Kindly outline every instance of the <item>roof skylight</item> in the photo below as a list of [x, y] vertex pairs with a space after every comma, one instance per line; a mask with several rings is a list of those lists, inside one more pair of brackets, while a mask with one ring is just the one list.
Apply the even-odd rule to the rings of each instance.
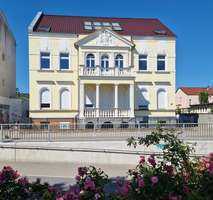
[[103, 27], [107, 27], [112, 29], [116, 31], [118, 31], [123, 30], [119, 23], [117, 22], [99, 22], [97, 21], [93, 22], [89, 21], [85, 21], [84, 24], [84, 29], [87, 30], [95, 30], [99, 29]]

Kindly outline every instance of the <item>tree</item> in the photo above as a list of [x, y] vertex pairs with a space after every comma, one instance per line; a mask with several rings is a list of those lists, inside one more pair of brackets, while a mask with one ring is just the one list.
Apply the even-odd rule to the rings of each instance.
[[200, 104], [205, 104], [209, 103], [208, 99], [209, 95], [208, 92], [202, 92], [199, 94], [199, 98]]

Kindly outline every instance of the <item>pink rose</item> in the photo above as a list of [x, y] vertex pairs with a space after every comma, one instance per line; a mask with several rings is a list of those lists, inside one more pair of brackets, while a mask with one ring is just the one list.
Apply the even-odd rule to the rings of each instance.
[[152, 155], [148, 158], [148, 162], [154, 167], [156, 166], [156, 163], [154, 155]]
[[139, 162], [140, 164], [144, 164], [145, 162], [145, 157], [144, 156], [140, 156], [140, 161]]
[[145, 185], [144, 180], [141, 178], [139, 178], [138, 181], [138, 186], [139, 188], [143, 188]]
[[158, 183], [158, 177], [156, 176], [152, 176], [151, 179], [151, 181], [153, 185]]

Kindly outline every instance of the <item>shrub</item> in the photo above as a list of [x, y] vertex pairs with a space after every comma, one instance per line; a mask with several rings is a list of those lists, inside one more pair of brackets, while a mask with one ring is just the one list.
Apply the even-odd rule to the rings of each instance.
[[79, 167], [76, 179], [76, 184], [71, 186], [68, 191], [60, 191], [51, 186], [47, 183], [43, 184], [38, 179], [36, 182], [30, 183], [25, 177], [20, 177], [19, 173], [8, 166], [5, 166], [0, 173], [0, 199], [17, 200], [33, 199], [38, 200], [51, 200], [55, 199], [60, 200], [127, 200], [139, 200], [143, 199], [152, 200], [213, 200], [213, 154], [211, 154], [207, 157], [197, 158], [191, 158], [190, 154], [193, 152], [193, 148], [191, 148], [180, 140], [171, 131], [167, 132], [159, 127], [156, 131], [144, 138], [131, 138], [127, 141], [129, 146], [145, 145], [146, 146], [161, 144], [162, 148], [162, 155], [150, 155], [149, 157], [141, 156], [138, 164], [135, 169], [129, 169], [127, 177], [119, 177], [115, 179], [109, 179], [107, 175], [100, 169], [96, 169], [95, 167]]

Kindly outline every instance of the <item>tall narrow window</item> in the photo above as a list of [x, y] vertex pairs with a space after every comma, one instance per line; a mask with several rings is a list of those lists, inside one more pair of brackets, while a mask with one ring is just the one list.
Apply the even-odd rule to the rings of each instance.
[[65, 70], [69, 69], [69, 53], [60, 53], [60, 68], [61, 70]]
[[101, 70], [104, 71], [108, 71], [109, 69], [109, 59], [108, 55], [102, 55], [101, 58]]
[[158, 55], [157, 58], [157, 70], [160, 71], [164, 71], [166, 66], [165, 57], [166, 59], [165, 55]]
[[147, 55], [139, 55], [139, 70], [142, 71], [147, 70]]
[[62, 89], [60, 95], [60, 107], [62, 110], [66, 110], [71, 109], [71, 98], [70, 91], [67, 89]]
[[139, 95], [139, 100], [138, 105], [139, 109], [148, 110], [149, 102], [149, 97], [147, 89], [141, 89]]
[[167, 103], [167, 98], [166, 91], [163, 89], [159, 89], [157, 92], [157, 108], [160, 109], [166, 109]]
[[46, 108], [50, 108], [51, 99], [50, 94], [50, 93], [49, 89], [45, 88], [41, 90], [40, 95], [40, 108], [42, 109]]
[[115, 60], [115, 67], [119, 68], [121, 71], [123, 69], [124, 63], [123, 56], [121, 54], [117, 54], [119, 55], [116, 55]]
[[40, 65], [41, 69], [50, 69], [50, 53], [48, 52], [41, 52], [40, 55]]
[[94, 68], [95, 66], [95, 56], [92, 54], [88, 54], [86, 57], [86, 67], [90, 68]]

